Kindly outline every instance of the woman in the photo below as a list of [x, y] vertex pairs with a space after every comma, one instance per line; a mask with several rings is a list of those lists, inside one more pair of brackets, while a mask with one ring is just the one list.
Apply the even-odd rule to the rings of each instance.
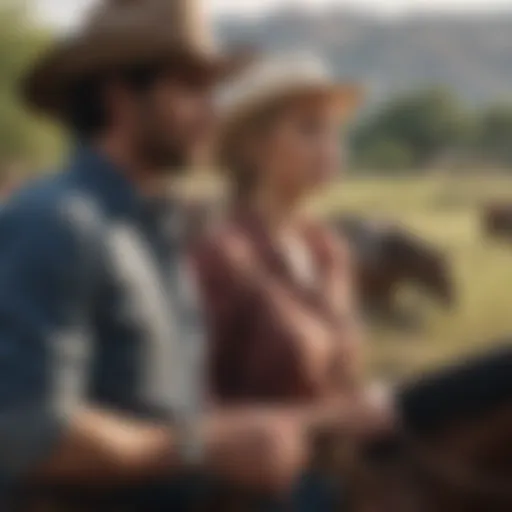
[[361, 329], [353, 285], [350, 255], [344, 242], [331, 234], [322, 224], [303, 213], [303, 205], [316, 192], [328, 185], [341, 166], [340, 123], [348, 117], [360, 99], [360, 90], [352, 86], [340, 86], [331, 81], [321, 62], [313, 58], [287, 55], [258, 63], [226, 90], [219, 147], [219, 157], [234, 188], [233, 203], [227, 220], [198, 250], [198, 265], [211, 336], [210, 371], [212, 393], [219, 402], [229, 404], [272, 403], [311, 408], [310, 418], [317, 427], [333, 423], [351, 434], [369, 433], [382, 428], [389, 420], [383, 408], [368, 399], [361, 385]]

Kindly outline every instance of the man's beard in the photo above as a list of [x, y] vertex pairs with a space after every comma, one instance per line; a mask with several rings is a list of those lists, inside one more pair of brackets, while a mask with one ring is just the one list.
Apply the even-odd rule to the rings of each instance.
[[152, 139], [141, 145], [141, 149], [140, 153], [147, 166], [154, 174], [173, 176], [171, 175], [182, 176], [193, 162], [190, 151], [181, 144], [170, 144], [154, 139]]

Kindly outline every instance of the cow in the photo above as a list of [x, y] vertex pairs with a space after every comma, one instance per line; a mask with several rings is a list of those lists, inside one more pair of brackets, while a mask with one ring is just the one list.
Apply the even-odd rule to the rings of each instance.
[[501, 203], [503, 204], [496, 203], [487, 205], [483, 211], [482, 226], [485, 235], [495, 239], [512, 240], [512, 204]]

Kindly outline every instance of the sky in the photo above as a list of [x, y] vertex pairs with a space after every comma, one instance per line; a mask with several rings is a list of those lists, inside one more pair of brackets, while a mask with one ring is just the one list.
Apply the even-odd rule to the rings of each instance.
[[[298, 6], [316, 9], [331, 5], [337, 5], [368, 9], [385, 14], [393, 15], [418, 10], [430, 11], [435, 10], [463, 11], [475, 10], [512, 9], [512, 0], [204, 0], [213, 13], [227, 13], [260, 14], [269, 9], [285, 6]], [[80, 18], [81, 14], [93, 0], [37, 0], [38, 16], [47, 21], [58, 26], [67, 27], [74, 25]]]

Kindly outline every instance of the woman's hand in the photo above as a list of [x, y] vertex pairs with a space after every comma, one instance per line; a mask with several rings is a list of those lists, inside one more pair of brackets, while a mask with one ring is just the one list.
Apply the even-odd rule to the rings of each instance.
[[335, 397], [296, 413], [302, 416], [303, 422], [307, 424], [311, 433], [322, 433], [349, 438], [362, 442], [369, 441], [392, 432], [396, 424], [396, 416], [391, 392], [381, 385], [373, 385], [355, 393]]
[[206, 459], [207, 469], [228, 482], [252, 490], [277, 493], [286, 492], [306, 465], [308, 452], [304, 426], [298, 417], [289, 411], [275, 410], [242, 410], [230, 412], [218, 412], [205, 428]]
[[396, 413], [391, 391], [386, 387], [380, 384], [375, 384], [368, 387], [354, 397], [352, 406], [349, 410], [348, 424], [347, 427], [353, 435], [362, 440], [371, 440], [375, 438], [392, 432], [396, 424]]

